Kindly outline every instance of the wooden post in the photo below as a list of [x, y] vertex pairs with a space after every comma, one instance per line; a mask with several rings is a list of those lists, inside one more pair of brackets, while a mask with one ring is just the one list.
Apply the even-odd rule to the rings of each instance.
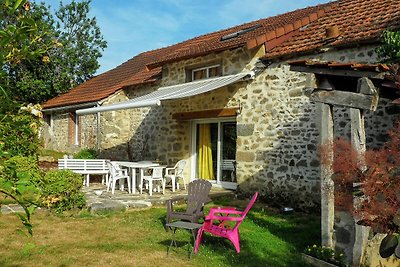
[[324, 152], [326, 157], [324, 161], [321, 165], [321, 242], [323, 246], [334, 248], [333, 237], [334, 229], [334, 184], [332, 178], [333, 173], [332, 169], [333, 159], [333, 123], [332, 106], [322, 103], [320, 104], [321, 114], [321, 144], [325, 147]]
[[[358, 167], [360, 170], [365, 171], [367, 167], [365, 162], [366, 140], [365, 134], [364, 119], [364, 111], [359, 109], [352, 108], [350, 109], [351, 125], [351, 142], [354, 148], [357, 152], [357, 157]], [[363, 257], [363, 253], [368, 241], [369, 232], [369, 228], [361, 226], [356, 223], [357, 219], [355, 217], [355, 238], [353, 248], [353, 254], [352, 256], [353, 266], [359, 266], [361, 263]], [[376, 107], [378, 102], [379, 98], [378, 92], [372, 83], [369, 79], [364, 77], [358, 80], [357, 92], [368, 95], [372, 95], [376, 100]]]

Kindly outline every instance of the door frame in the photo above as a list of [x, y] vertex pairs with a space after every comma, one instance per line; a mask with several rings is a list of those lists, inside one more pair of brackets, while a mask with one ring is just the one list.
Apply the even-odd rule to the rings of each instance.
[[222, 137], [221, 128], [220, 124], [224, 122], [237, 122], [236, 117], [231, 117], [227, 118], [217, 118], [201, 119], [191, 120], [191, 154], [190, 158], [191, 166], [191, 170], [190, 174], [191, 180], [197, 179], [196, 175], [197, 155], [196, 145], [197, 135], [196, 137], [197, 131], [197, 125], [204, 123], [218, 123], [218, 133], [217, 154], [217, 166], [216, 180], [210, 180], [210, 181], [214, 187], [219, 187], [229, 189], [237, 189], [237, 183], [219, 181], [221, 177], [221, 151], [222, 145], [221, 141]]

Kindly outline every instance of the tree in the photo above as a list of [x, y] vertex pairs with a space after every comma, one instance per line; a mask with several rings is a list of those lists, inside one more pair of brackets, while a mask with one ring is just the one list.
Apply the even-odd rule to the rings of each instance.
[[[67, 91], [81, 83], [92, 77], [99, 66], [98, 61], [102, 52], [106, 46], [95, 18], [90, 18], [88, 14], [89, 10], [90, 1], [83, 1], [78, 3], [73, 0], [70, 4], [64, 5], [60, 4], [60, 8], [56, 11], [54, 16], [50, 11], [50, 7], [46, 6], [42, 3], [32, 5], [31, 11], [33, 19], [41, 26], [40, 31], [47, 32], [47, 36], [41, 37], [47, 42], [51, 44], [51, 49], [47, 49], [46, 53], [41, 59], [31, 60], [24, 60], [8, 68], [9, 94], [18, 101], [36, 103], [45, 101]], [[3, 24], [13, 21], [8, 19]]]
[[382, 36], [382, 39], [383, 43], [379, 48], [378, 46], [377, 52], [379, 57], [383, 62], [390, 63], [400, 63], [400, 31], [385, 31]]
[[[365, 170], [360, 169], [359, 158], [356, 151], [348, 140], [338, 139], [334, 141], [334, 161], [332, 167], [334, 173], [335, 191], [335, 209], [350, 211], [358, 220], [358, 224], [367, 226], [371, 226], [374, 232], [386, 233], [387, 237], [381, 242], [381, 257], [389, 257], [395, 252], [395, 248], [398, 247], [396, 256], [400, 258], [400, 167], [400, 123], [395, 128], [388, 133], [389, 138], [385, 145], [378, 149], [368, 149], [365, 153]], [[321, 151], [322, 161], [325, 162], [329, 159], [329, 147], [323, 146]]]
[[96, 18], [88, 18], [90, 2], [92, 1], [89, 0], [78, 3], [73, 1], [69, 4], [64, 6], [61, 4], [60, 8], [56, 13], [58, 20], [56, 23], [57, 34], [58, 40], [62, 43], [64, 48], [61, 51], [59, 63], [63, 66], [64, 72], [70, 79], [72, 87], [77, 85], [91, 78], [99, 67], [98, 59], [102, 56], [101, 52], [107, 47], [106, 41], [103, 40], [100, 29], [97, 25]]
[[[29, 3], [22, 0], [1, 0], [0, 3], [0, 69], [0, 128], [11, 126], [14, 129], [26, 128], [22, 131], [17, 133], [18, 139], [24, 139], [25, 136], [32, 136], [32, 127], [33, 117], [27, 118], [28, 114], [22, 114], [26, 111], [20, 109], [19, 104], [8, 96], [7, 91], [10, 92], [10, 88], [8, 76], [12, 68], [24, 62], [36, 61], [43, 59], [51, 44], [46, 42], [47, 33], [40, 22], [35, 20], [30, 11], [31, 7]], [[8, 141], [4, 139], [9, 131], [1, 131], [0, 138], [0, 193], [13, 199], [24, 208], [25, 213], [16, 214], [26, 228], [29, 234], [32, 234], [32, 227], [30, 219], [35, 206], [32, 202], [32, 195], [35, 195], [35, 189], [29, 182], [30, 177], [21, 173], [17, 173], [14, 165], [8, 165], [4, 163], [10, 156], [11, 152], [7, 149]], [[18, 114], [21, 114], [23, 119], [15, 122]], [[36, 116], [41, 114], [35, 111]], [[28, 113], [33, 111], [32, 108]], [[31, 142], [32, 138], [27, 141]], [[33, 133], [33, 137], [37, 135]]]

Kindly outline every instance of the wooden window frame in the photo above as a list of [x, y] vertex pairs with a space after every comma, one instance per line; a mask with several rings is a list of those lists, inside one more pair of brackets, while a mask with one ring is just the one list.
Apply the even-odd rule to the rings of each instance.
[[194, 80], [194, 72], [196, 71], [203, 70], [207, 70], [206, 73], [206, 80], [209, 76], [209, 69], [216, 68], [214, 67], [219, 67], [218, 75], [212, 77], [218, 77], [223, 76], [223, 64], [222, 60], [214, 60], [206, 63], [196, 64], [186, 67], [185, 71], [186, 73], [186, 82], [198, 81], [201, 79]]
[[221, 64], [213, 64], [215, 65], [210, 65], [198, 68], [196, 68], [191, 70], [191, 80], [193, 81], [202, 80], [200, 79], [195, 79], [195, 72], [198, 71], [206, 70], [206, 77], [202, 79], [206, 79], [210, 78], [210, 69], [218, 67], [220, 68], [219, 75], [214, 77], [222, 76], [221, 75]]

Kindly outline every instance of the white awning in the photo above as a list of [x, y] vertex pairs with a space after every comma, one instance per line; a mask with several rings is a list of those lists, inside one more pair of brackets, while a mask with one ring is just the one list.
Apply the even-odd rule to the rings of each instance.
[[242, 72], [242, 73], [207, 79], [186, 83], [170, 86], [162, 87], [155, 91], [146, 95], [132, 99], [127, 101], [105, 106], [77, 110], [76, 113], [80, 115], [90, 114], [100, 112], [118, 110], [133, 108], [145, 107], [161, 105], [161, 101], [177, 99], [188, 97], [211, 91], [236, 82], [246, 77], [254, 77], [254, 72]]

